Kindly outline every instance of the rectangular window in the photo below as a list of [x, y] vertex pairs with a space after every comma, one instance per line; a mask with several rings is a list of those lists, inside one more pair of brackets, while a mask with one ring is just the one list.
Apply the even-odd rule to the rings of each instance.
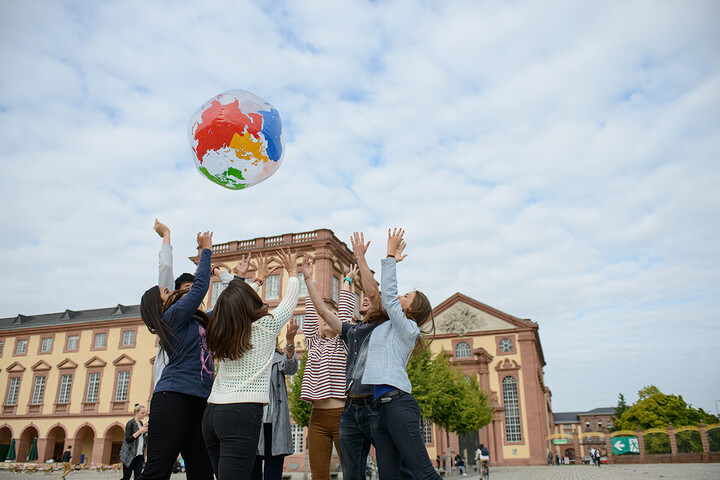
[[115, 396], [115, 401], [126, 401], [127, 399], [128, 390], [130, 375], [130, 371], [122, 371], [118, 372], [117, 385]]
[[70, 351], [74, 351], [78, 349], [79, 340], [79, 336], [75, 335], [71, 335], [73, 336], [68, 336], [67, 341], [67, 350]]
[[299, 329], [302, 330], [304, 323], [306, 315], [304, 314], [294, 314], [294, 318], [298, 324]]
[[32, 394], [31, 404], [36, 405], [41, 404], [43, 401], [46, 378], [45, 376], [39, 376], [35, 378], [33, 390], [33, 396]]
[[422, 431], [423, 439], [425, 444], [432, 444], [432, 422], [428, 419], [422, 417]]
[[612, 423], [613, 422], [609, 421], [607, 423], [607, 428], [612, 428]]
[[27, 352], [28, 341], [26, 340], [20, 340], [17, 342], [16, 349], [16, 354], [23, 354]]
[[212, 306], [216, 305], [217, 300], [220, 295], [224, 290], [226, 287], [221, 281], [217, 281], [212, 284], [211, 306], [212, 304]]
[[122, 345], [125, 346], [133, 346], [135, 343], [135, 332], [136, 331], [132, 330], [131, 331], [127, 331], [123, 332], [123, 336]]
[[50, 352], [52, 349], [53, 341], [53, 337], [46, 337], [42, 339], [41, 346], [41, 352]]
[[598, 423], [598, 428], [604, 428], [602, 427], [603, 425], [601, 421], [600, 420]]
[[97, 349], [102, 349], [106, 347], [107, 338], [107, 334], [105, 333], [98, 333], [95, 335], [94, 342], [94, 348]]
[[291, 428], [291, 432], [294, 451], [295, 454], [303, 453], [304, 440], [303, 427], [292, 423]]
[[4, 342], [0, 342], [0, 356], [2, 356], [3, 350]]
[[308, 295], [307, 286], [304, 280], [304, 275], [302, 272], [298, 272], [297, 277], [298, 277], [299, 285], [299, 297], [304, 297]]
[[6, 401], [6, 405], [16, 405], [18, 396], [20, 381], [20, 377], [14, 377], [10, 379], [8, 390], [8, 393]]
[[61, 376], [60, 388], [58, 398], [58, 404], [65, 404], [69, 403], [71, 389], [72, 385], [73, 375], [69, 374], [65, 374]]
[[585, 423], [586, 428], [589, 429], [590, 427], [590, 423], [591, 422], [587, 421]]
[[517, 442], [521, 441], [521, 431], [519, 409], [519, 404], [516, 381], [514, 377], [509, 376], [502, 379], [503, 397], [503, 401], [505, 409], [505, 421], [506, 441], [511, 442]]
[[92, 373], [88, 375], [88, 381], [86, 398], [86, 402], [97, 402], [98, 398], [100, 379], [100, 373]]
[[266, 279], [265, 286], [265, 300], [276, 300], [280, 298], [280, 275], [271, 275]]

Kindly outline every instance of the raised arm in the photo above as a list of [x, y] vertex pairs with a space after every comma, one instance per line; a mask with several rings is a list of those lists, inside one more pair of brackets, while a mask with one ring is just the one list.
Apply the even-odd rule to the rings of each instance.
[[394, 328], [397, 329], [401, 337], [409, 341], [415, 342], [421, 332], [416, 322], [406, 317], [403, 312], [398, 296], [396, 269], [397, 263], [406, 257], [403, 254], [405, 243], [402, 237], [404, 233], [402, 229], [396, 229], [392, 232], [389, 231], [388, 240], [387, 257], [381, 261], [381, 269], [382, 305], [386, 310]]
[[312, 280], [313, 269], [312, 262], [308, 254], [304, 254], [301, 267], [308, 292], [308, 295], [318, 315], [320, 315], [336, 333], [342, 333], [342, 324], [338, 317], [331, 311], [328, 308], [317, 289], [316, 282]]
[[351, 265], [346, 273], [344, 277], [339, 295], [338, 306], [338, 318], [343, 322], [352, 321], [352, 317], [355, 310], [355, 296], [350, 289], [352, 284], [358, 280], [358, 269], [356, 265]]
[[154, 225], [154, 229], [163, 240], [159, 254], [159, 270], [158, 285], [162, 288], [174, 289], [173, 257], [172, 248], [170, 241], [170, 229], [156, 218]]
[[[191, 320], [194, 313], [200, 306], [208, 290], [210, 281], [210, 277], [212, 237], [212, 232], [197, 233], [198, 250], [201, 252], [195, 281], [189, 292], [168, 309], [166, 314], [171, 314], [170, 318], [174, 329], [178, 328]], [[181, 311], [191, 313], [188, 315], [177, 315]]]
[[365, 294], [374, 305], [380, 299], [380, 292], [365, 258], [366, 251], [371, 242], [364, 243], [364, 234], [361, 232], [354, 232], [351, 238], [351, 243], [353, 251], [359, 271], [362, 288]]
[[278, 331], [289, 321], [297, 305], [299, 292], [299, 285], [297, 277], [297, 254], [287, 249], [286, 251], [280, 250], [277, 252], [280, 258], [281, 263], [287, 272], [289, 277], [285, 294], [279, 305], [270, 312], [274, 324], [274, 328]]

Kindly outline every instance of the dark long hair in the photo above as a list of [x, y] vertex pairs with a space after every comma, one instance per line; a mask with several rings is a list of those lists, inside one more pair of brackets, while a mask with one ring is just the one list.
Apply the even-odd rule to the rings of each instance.
[[382, 306], [380, 296], [378, 296], [376, 300], [372, 302], [370, 308], [366, 314], [365, 323], [376, 325], [383, 323], [389, 319], [388, 313]]
[[[150, 332], [158, 335], [160, 346], [167, 352], [176, 352], [171, 343], [170, 338], [177, 339], [175, 332], [169, 324], [163, 320], [162, 315], [188, 291], [187, 289], [173, 291], [165, 302], [163, 302], [160, 293], [160, 288], [157, 286], [153, 286], [144, 293], [141, 299], [140, 308], [141, 318]], [[193, 316], [195, 320], [207, 329], [209, 318], [204, 312], [197, 310]]]
[[425, 342], [422, 338], [417, 340], [413, 352], [413, 357], [427, 348], [434, 339], [435, 331], [434, 316], [433, 316], [431, 303], [425, 294], [418, 290], [415, 290], [415, 296], [409, 308], [404, 313], [406, 317], [416, 322], [422, 333], [431, 340]]
[[267, 306], [249, 284], [242, 280], [235, 279], [230, 282], [228, 286], [219, 296], [213, 310], [207, 330], [206, 337], [208, 349], [216, 360], [236, 360], [242, 357], [244, 353], [253, 348], [251, 341], [252, 323], [267, 314]]

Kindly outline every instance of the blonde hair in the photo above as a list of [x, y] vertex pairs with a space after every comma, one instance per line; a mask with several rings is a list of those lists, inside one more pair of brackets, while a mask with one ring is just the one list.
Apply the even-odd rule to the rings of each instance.
[[140, 410], [145, 408], [144, 406], [139, 404], [135, 404], [134, 409], [134, 414], [136, 415]]

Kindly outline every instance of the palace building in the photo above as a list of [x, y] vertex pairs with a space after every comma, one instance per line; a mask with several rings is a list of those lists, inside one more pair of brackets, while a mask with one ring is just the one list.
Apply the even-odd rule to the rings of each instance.
[[[4, 457], [12, 438], [16, 441], [17, 461], [24, 461], [33, 442], [36, 438], [40, 462], [59, 457], [67, 444], [73, 445], [73, 463], [108, 464], [117, 463], [125, 424], [131, 417], [134, 403], [149, 405], [152, 392], [152, 366], [157, 348], [157, 340], [141, 322], [138, 306], [119, 305], [109, 308], [36, 315], [21, 315], [0, 320], [0, 391], [3, 415], [0, 421], [0, 457]], [[554, 431], [549, 389], [544, 383], [543, 368], [545, 364], [536, 322], [509, 315], [457, 292], [434, 308], [437, 334], [431, 347], [434, 352], [445, 351], [465, 375], [476, 378], [489, 397], [494, 413], [493, 422], [476, 432], [460, 436], [451, 433], [448, 446], [445, 432], [426, 421], [423, 431], [430, 459], [445, 452], [452, 456], [459, 452], [472, 464], [477, 444], [484, 443], [489, 449], [493, 465], [527, 465], [545, 463], [550, 444], [546, 438]], [[278, 248], [288, 247], [315, 258], [315, 277], [321, 293], [331, 308], [336, 308], [341, 281], [354, 259], [350, 249], [327, 228], [312, 231], [230, 242], [213, 246], [213, 264], [230, 270], [248, 253], [273, 255]], [[283, 271], [268, 278], [259, 292], [271, 309], [279, 303], [285, 290], [288, 275]], [[305, 429], [293, 425], [293, 441], [296, 453], [285, 460], [285, 469], [289, 471], [303, 470], [305, 460]], [[221, 279], [213, 277], [205, 303], [211, 309], [222, 289]], [[295, 312], [302, 331], [306, 293], [300, 272], [301, 297]], [[298, 355], [304, 352], [304, 341], [300, 333], [296, 339]], [[358, 306], [363, 294], [358, 288], [355, 293]]]

